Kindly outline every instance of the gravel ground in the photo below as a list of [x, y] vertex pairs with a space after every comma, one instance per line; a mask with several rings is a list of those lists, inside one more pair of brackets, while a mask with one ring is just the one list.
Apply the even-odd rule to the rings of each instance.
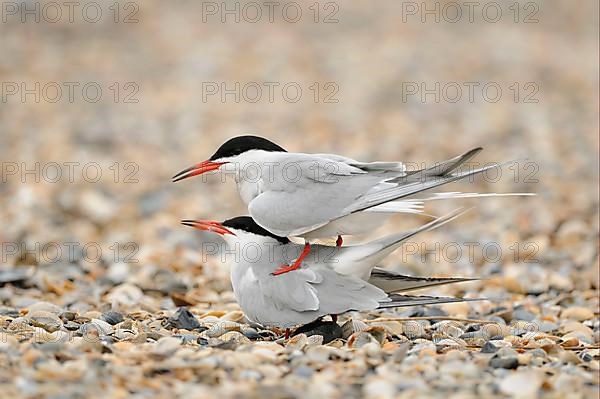
[[[0, 106], [1, 216], [0, 309], [0, 391], [3, 397], [260, 397], [582, 397], [599, 397], [600, 350], [598, 232], [598, 2], [538, 2], [478, 2], [471, 20], [464, 3], [438, 2], [439, 16], [426, 14], [421, 2], [300, 2], [275, 8], [271, 23], [265, 3], [239, 3], [239, 23], [217, 2], [78, 2], [70, 23], [66, 6], [59, 1], [60, 19], [48, 3], [26, 2], [34, 14], [23, 13], [20, 3], [4, 2], [0, 32], [2, 99]], [[226, 138], [243, 133], [260, 133], [292, 151], [339, 153], [363, 160], [400, 160], [429, 165], [479, 145], [486, 148], [475, 162], [520, 160], [500, 173], [452, 185], [451, 190], [473, 192], [535, 192], [538, 196], [456, 201], [434, 204], [427, 210], [438, 215], [460, 206], [476, 206], [470, 213], [438, 230], [418, 236], [386, 260], [384, 266], [410, 275], [481, 277], [480, 281], [429, 290], [422, 293], [490, 298], [485, 301], [341, 315], [339, 322], [309, 326], [286, 342], [277, 331], [250, 324], [244, 318], [231, 292], [228, 267], [219, 256], [205, 256], [208, 237], [178, 224], [184, 218], [224, 219], [246, 213], [232, 183], [214, 176], [171, 184], [169, 179], [176, 171], [207, 158]], [[421, 224], [423, 217], [400, 215], [363, 240]], [[256, 20], [254, 4], [261, 4], [262, 17]], [[497, 22], [492, 7], [503, 11]]]

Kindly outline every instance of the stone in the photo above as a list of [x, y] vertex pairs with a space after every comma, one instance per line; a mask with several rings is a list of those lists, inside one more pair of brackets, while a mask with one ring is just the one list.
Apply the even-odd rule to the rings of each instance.
[[190, 331], [194, 330], [198, 330], [203, 331], [207, 329], [206, 327], [202, 327], [194, 315], [185, 307], [180, 307], [175, 313], [175, 314], [168, 319], [168, 326], [172, 328], [184, 329]]

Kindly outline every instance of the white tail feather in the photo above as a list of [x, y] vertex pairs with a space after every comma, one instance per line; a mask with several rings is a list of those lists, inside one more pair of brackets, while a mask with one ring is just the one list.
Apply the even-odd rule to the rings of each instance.
[[366, 209], [365, 212], [390, 213], [403, 213], [420, 214], [432, 217], [435, 216], [424, 213], [424, 207], [426, 202], [431, 201], [453, 199], [475, 198], [494, 197], [525, 196], [535, 196], [535, 193], [473, 193], [451, 192], [446, 192], [442, 193], [436, 193], [431, 196], [426, 198], [401, 200], [384, 203], [374, 207]]

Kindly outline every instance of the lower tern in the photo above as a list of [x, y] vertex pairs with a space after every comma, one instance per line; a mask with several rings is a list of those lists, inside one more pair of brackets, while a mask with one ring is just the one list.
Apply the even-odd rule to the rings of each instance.
[[261, 227], [251, 217], [245, 216], [234, 218], [221, 222], [202, 220], [182, 220], [182, 224], [221, 235], [230, 249], [228, 253], [235, 254], [231, 267], [231, 280], [234, 294], [241, 308], [249, 320], [265, 326], [285, 328], [287, 336], [291, 327], [308, 323], [327, 315], [336, 315], [350, 311], [369, 311], [374, 309], [455, 302], [467, 300], [462, 298], [402, 295], [407, 291], [446, 284], [474, 280], [466, 278], [427, 278], [411, 277], [389, 272], [375, 266], [384, 258], [399, 247], [404, 241], [418, 233], [436, 228], [459, 216], [464, 212], [457, 211], [437, 219], [414, 230], [392, 235], [363, 244], [342, 247], [318, 245], [305, 257], [301, 267], [275, 278], [279, 265], [297, 257], [304, 250], [303, 246], [292, 242], [286, 237], [278, 236]]
[[298, 269], [311, 250], [310, 240], [337, 236], [337, 245], [342, 246], [342, 235], [356, 235], [373, 231], [394, 213], [423, 213], [424, 203], [431, 200], [486, 196], [515, 195], [519, 194], [438, 193], [426, 198], [414, 198], [415, 194], [498, 167], [494, 164], [459, 172], [459, 169], [483, 149], [478, 147], [456, 157], [417, 171], [409, 171], [403, 162], [362, 162], [336, 154], [312, 154], [287, 152], [284, 148], [264, 138], [256, 136], [239, 136], [226, 141], [209, 159], [184, 170], [172, 177], [174, 182], [215, 170], [232, 174], [236, 182], [239, 193], [254, 221], [272, 234], [282, 237], [295, 236], [305, 238], [305, 246], [296, 259], [280, 267], [276, 274], [281, 274]]

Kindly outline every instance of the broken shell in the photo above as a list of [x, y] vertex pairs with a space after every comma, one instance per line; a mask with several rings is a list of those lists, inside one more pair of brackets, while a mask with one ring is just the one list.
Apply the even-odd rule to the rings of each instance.
[[342, 338], [347, 339], [354, 333], [368, 329], [369, 325], [360, 320], [356, 319], [350, 319], [343, 324], [341, 328], [342, 328]]
[[233, 311], [225, 314], [219, 319], [228, 321], [239, 322], [243, 320], [244, 319], [244, 315], [242, 311]]
[[347, 343], [348, 347], [353, 349], [362, 347], [370, 343], [374, 343], [379, 344], [375, 337], [369, 333], [365, 331], [360, 331], [355, 333], [350, 336]]
[[225, 315], [227, 313], [224, 311], [209, 311], [209, 312], [202, 314], [202, 315], [198, 317], [202, 319], [209, 317], [215, 317], [219, 319]]
[[242, 326], [238, 323], [230, 321], [221, 321], [216, 323], [212, 326], [205, 332], [208, 337], [213, 338], [217, 338], [226, 333], [230, 331], [235, 331], [240, 332]]
[[307, 346], [308, 342], [308, 338], [305, 334], [301, 333], [294, 336], [289, 339], [286, 344], [286, 353], [290, 353], [295, 350], [299, 350], [301, 351]]
[[386, 332], [390, 335], [395, 336], [399, 336], [403, 334], [403, 324], [397, 321], [387, 321], [385, 322], [380, 322], [372, 323], [371, 326], [374, 327], [380, 327], [384, 328]]

